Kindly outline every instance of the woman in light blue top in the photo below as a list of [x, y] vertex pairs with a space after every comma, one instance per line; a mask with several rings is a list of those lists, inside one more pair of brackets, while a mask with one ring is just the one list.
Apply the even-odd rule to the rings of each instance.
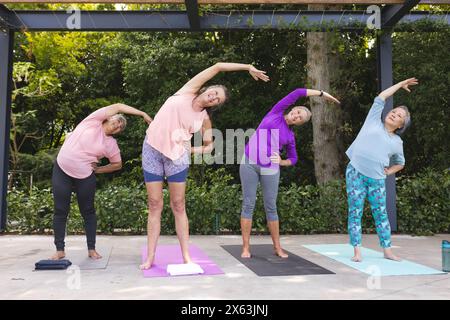
[[393, 254], [391, 248], [391, 230], [386, 209], [386, 201], [385, 178], [403, 169], [405, 162], [403, 151], [403, 142], [399, 135], [404, 132], [410, 123], [410, 115], [406, 106], [400, 106], [392, 109], [382, 121], [382, 116], [385, 100], [401, 88], [409, 92], [409, 86], [418, 84], [418, 79], [411, 78], [400, 82], [382, 92], [376, 97], [363, 125], [356, 138], [346, 152], [350, 160], [346, 172], [346, 181], [348, 201], [348, 230], [351, 244], [354, 248], [354, 256], [352, 260], [356, 262], [362, 262], [360, 246], [362, 229], [361, 222], [365, 198], [368, 197], [381, 245], [384, 251], [384, 258], [399, 261], [400, 259]]

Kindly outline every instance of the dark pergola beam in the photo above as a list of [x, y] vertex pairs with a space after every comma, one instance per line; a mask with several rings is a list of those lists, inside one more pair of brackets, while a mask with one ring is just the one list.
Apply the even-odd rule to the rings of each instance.
[[[17, 11], [11, 12], [1, 11], [0, 17], [6, 21], [12, 30], [44, 31], [193, 31], [187, 11], [82, 11], [78, 14], [80, 18], [79, 29], [70, 29], [67, 22], [73, 14], [62, 11]], [[239, 30], [286, 29], [328, 31], [332, 29], [349, 30], [357, 30], [366, 28], [366, 23], [369, 15], [364, 11], [227, 11], [210, 11], [197, 18], [199, 19], [199, 31]], [[405, 18], [409, 22], [414, 22], [422, 19], [437, 20], [444, 20], [450, 24], [450, 16], [442, 14], [429, 14], [429, 12], [412, 12]]]
[[383, 8], [381, 12], [381, 28], [391, 28], [403, 18], [406, 14], [410, 12], [410, 10], [420, 2], [420, 0], [406, 0], [404, 4], [394, 5], [388, 5]]
[[352, 30], [361, 29], [365, 27], [368, 15], [365, 11], [306, 11], [251, 11], [241, 12], [233, 11], [209, 12], [201, 17], [201, 25], [203, 29], [224, 30], [242, 30], [279, 29], [291, 29], [307, 31], [309, 30], [320, 31], [329, 31], [333, 29]]
[[197, 0], [185, 0], [185, 4], [191, 29], [195, 31], [200, 29], [200, 24], [199, 9]]
[[13, 26], [20, 25], [20, 22], [19, 22], [17, 17], [13, 14], [13, 12], [8, 9], [5, 5], [1, 4], [0, 5], [0, 28], [9, 28], [9, 26]]

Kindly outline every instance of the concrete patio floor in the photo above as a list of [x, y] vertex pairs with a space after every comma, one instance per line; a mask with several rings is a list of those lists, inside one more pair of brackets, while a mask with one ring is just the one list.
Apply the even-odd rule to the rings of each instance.
[[[53, 236], [34, 236], [0, 235], [0, 300], [47, 299], [129, 299], [196, 300], [280, 300], [327, 299], [347, 300], [352, 299], [375, 300], [381, 299], [396, 300], [434, 299], [445, 300], [450, 299], [450, 274], [410, 276], [395, 276], [381, 277], [378, 288], [371, 288], [369, 276], [354, 269], [304, 248], [303, 245], [318, 244], [347, 243], [348, 235], [296, 235], [282, 236], [282, 244], [285, 249], [325, 268], [337, 274], [322, 275], [259, 277], [221, 248], [221, 245], [241, 244], [241, 236], [191, 236], [190, 242], [201, 248], [225, 273], [221, 275], [144, 278], [138, 267], [140, 260], [140, 250], [146, 241], [146, 236], [97, 236], [97, 247], [104, 245], [113, 246], [106, 269], [88, 270], [80, 270], [79, 286], [72, 286], [74, 273], [66, 270], [33, 272], [35, 261], [46, 259], [53, 253]], [[441, 271], [441, 240], [450, 239], [450, 234], [427, 237], [413, 237], [405, 235], [393, 235], [394, 250], [401, 258], [433, 268]], [[66, 240], [68, 258], [70, 259], [70, 246], [85, 247], [85, 236], [69, 236]], [[363, 235], [363, 246], [379, 251], [377, 235]], [[270, 236], [252, 236], [252, 244], [271, 244]], [[176, 236], [161, 236], [159, 244], [178, 244]]]

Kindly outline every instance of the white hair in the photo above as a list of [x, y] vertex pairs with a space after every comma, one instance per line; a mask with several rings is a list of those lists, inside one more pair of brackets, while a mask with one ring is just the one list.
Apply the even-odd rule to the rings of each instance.
[[118, 120], [121, 124], [121, 130], [120, 132], [124, 131], [127, 125], [127, 121], [124, 115], [119, 113], [112, 116], [112, 118], [114, 118]]

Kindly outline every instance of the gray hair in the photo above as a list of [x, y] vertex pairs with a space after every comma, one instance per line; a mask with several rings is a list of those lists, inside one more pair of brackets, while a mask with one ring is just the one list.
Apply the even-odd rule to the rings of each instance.
[[112, 116], [112, 117], [117, 119], [121, 124], [121, 128], [122, 127], [120, 132], [123, 132], [125, 129], [127, 125], [127, 121], [124, 115], [119, 113]]
[[401, 135], [402, 135], [411, 124], [411, 118], [410, 113], [407, 107], [403, 105], [396, 107], [404, 110], [406, 115], [405, 116], [404, 123], [403, 127], [399, 128], [394, 131], [394, 133], [400, 136]]
[[307, 116], [307, 117], [304, 123], [308, 122], [311, 118], [312, 114], [310, 110], [307, 107], [303, 106], [296, 106], [293, 108], [298, 108], [305, 111]]

